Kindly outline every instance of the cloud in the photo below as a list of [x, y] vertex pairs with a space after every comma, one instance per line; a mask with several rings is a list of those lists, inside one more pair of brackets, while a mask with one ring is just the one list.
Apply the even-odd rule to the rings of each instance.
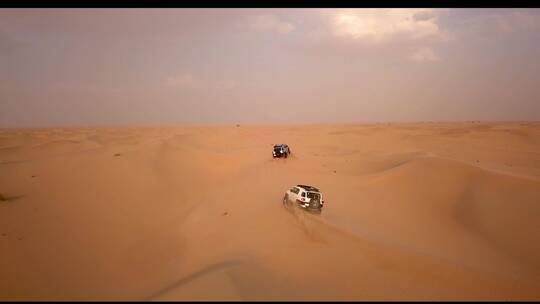
[[437, 61], [439, 60], [438, 56], [436, 56], [432, 49], [427, 47], [425, 47], [419, 49], [412, 53], [410, 57], [411, 60], [421, 62], [428, 62]]
[[456, 24], [455, 34], [462, 39], [489, 39], [498, 36], [503, 36], [511, 34], [516, 34], [521, 32], [536, 31], [540, 28], [540, 15], [538, 10], [507, 10], [498, 9], [496, 10], [490, 10], [474, 11], [474, 13], [465, 14], [461, 11], [457, 11], [453, 19], [461, 21]]
[[539, 16], [536, 16], [524, 11], [515, 11], [511, 13], [504, 15], [494, 15], [493, 17], [499, 31], [505, 33], [511, 33], [517, 31], [521, 31], [534, 30], [538, 28], [540, 24], [540, 20]]
[[196, 84], [192, 75], [190, 74], [180, 74], [182, 75], [168, 77], [164, 82], [165, 86], [177, 88], [193, 88], [197, 85]]
[[248, 18], [248, 23], [251, 28], [258, 31], [263, 31], [276, 32], [282, 34], [287, 34], [295, 30], [295, 26], [291, 23], [280, 20], [277, 16], [270, 14], [266, 14], [262, 15], [254, 16]]
[[436, 54], [435, 50], [454, 40], [453, 33], [443, 26], [442, 22], [448, 13], [447, 9], [321, 9], [316, 11], [318, 18], [303, 18], [306, 22], [300, 23], [303, 28], [298, 30], [305, 31], [304, 41], [298, 43], [303, 51], [309, 51], [324, 54], [343, 56], [351, 56], [368, 60], [376, 59], [403, 60], [414, 62], [434, 62], [442, 59]]
[[349, 10], [337, 10], [330, 15], [330, 26], [333, 33], [336, 37], [350, 39], [363, 44], [371, 45], [386, 44], [396, 40], [414, 41], [429, 38], [440, 38], [442, 34], [438, 25], [435, 10], [427, 9], [353, 9]]
[[414, 21], [426, 21], [431, 20], [435, 18], [435, 15], [432, 10], [422, 10], [413, 14], [413, 17]]

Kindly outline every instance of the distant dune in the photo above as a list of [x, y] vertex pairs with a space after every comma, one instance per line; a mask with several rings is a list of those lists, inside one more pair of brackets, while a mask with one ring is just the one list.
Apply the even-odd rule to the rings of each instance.
[[[540, 123], [439, 123], [311, 125], [200, 127], [45, 129], [0, 129], [0, 238], [0, 300], [429, 300], [540, 300]], [[321, 215], [283, 207], [281, 199], [288, 188], [299, 183], [318, 186], [327, 200]], [[271, 148], [279, 142], [290, 145], [293, 154], [286, 159], [272, 159]]]

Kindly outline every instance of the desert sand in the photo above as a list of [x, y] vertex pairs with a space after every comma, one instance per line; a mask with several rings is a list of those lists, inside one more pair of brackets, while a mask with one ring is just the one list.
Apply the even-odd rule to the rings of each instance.
[[[87, 128], [0, 129], [0, 300], [437, 300], [540, 300], [540, 123], [424, 123], [202, 126]], [[320, 188], [326, 198], [325, 210], [319, 215], [282, 206], [283, 193], [295, 184], [309, 184]], [[293, 152], [288, 159], [272, 159], [272, 145], [286, 142]]]

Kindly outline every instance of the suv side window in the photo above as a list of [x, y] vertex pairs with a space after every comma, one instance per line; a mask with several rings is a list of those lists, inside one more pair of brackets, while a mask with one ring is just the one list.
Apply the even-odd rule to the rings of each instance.
[[292, 192], [296, 194], [298, 194], [299, 190], [298, 188], [294, 187], [291, 189], [291, 193]]

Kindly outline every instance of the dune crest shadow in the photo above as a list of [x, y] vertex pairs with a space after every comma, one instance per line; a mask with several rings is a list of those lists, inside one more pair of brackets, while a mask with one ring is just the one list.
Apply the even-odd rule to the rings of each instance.
[[19, 199], [25, 196], [23, 195], [7, 195], [0, 193], [0, 202], [5, 202], [14, 201]]
[[241, 261], [225, 261], [223, 262], [215, 263], [208, 266], [185, 277], [180, 279], [153, 293], [149, 296], [143, 300], [152, 300], [161, 296], [173, 290], [183, 286], [194, 280], [198, 278], [216, 271], [224, 269], [241, 264]]

